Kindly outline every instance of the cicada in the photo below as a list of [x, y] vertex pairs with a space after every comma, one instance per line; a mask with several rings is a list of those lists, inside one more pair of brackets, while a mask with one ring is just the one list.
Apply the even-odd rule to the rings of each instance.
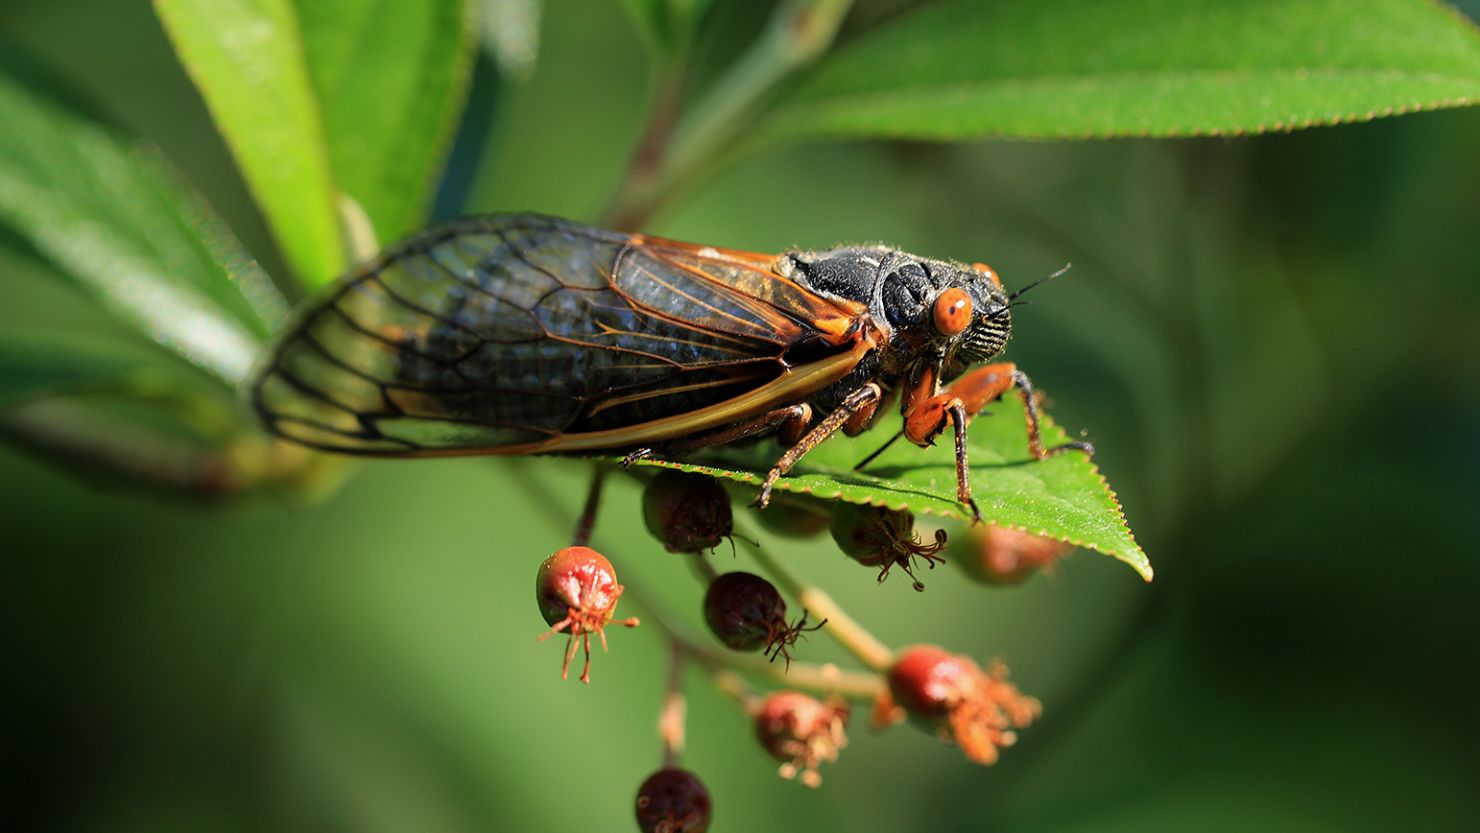
[[403, 456], [558, 454], [686, 455], [701, 449], [774, 434], [786, 447], [764, 480], [756, 504], [764, 508], [774, 485], [809, 451], [838, 431], [853, 436], [877, 424], [891, 399], [899, 400], [903, 436], [924, 447], [954, 426], [957, 498], [977, 515], [968, 477], [966, 433], [969, 418], [1014, 386], [1026, 404], [1028, 447], [1037, 459], [1071, 447], [1092, 452], [1084, 442], [1046, 449], [1039, 435], [1039, 409], [1029, 378], [1010, 363], [992, 363], [1010, 339], [1012, 298], [990, 268], [920, 257], [876, 244], [767, 255], [615, 232], [545, 216], [521, 214], [467, 218], [418, 234], [351, 272], [299, 311], [248, 384], [249, 399], [270, 431], [316, 449], [362, 455]]

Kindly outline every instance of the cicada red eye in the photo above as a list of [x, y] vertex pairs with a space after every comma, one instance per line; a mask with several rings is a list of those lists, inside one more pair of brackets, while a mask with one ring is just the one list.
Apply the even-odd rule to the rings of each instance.
[[990, 280], [996, 285], [998, 289], [1002, 289], [1002, 284], [1000, 279], [996, 272], [989, 266], [983, 263], [978, 262], [972, 264], [973, 269], [982, 274]]
[[966, 330], [972, 319], [972, 303], [966, 291], [958, 287], [951, 287], [942, 292], [935, 300], [933, 309], [934, 325], [938, 332], [946, 336], [955, 336]]

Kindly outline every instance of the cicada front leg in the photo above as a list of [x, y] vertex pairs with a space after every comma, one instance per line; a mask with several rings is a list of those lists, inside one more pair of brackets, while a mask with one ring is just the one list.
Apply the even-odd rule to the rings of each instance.
[[774, 484], [792, 468], [806, 454], [829, 437], [856, 420], [866, 422], [884, 396], [882, 389], [878, 384], [870, 382], [851, 392], [836, 409], [815, 425], [790, 447], [774, 465], [764, 480], [754, 505], [762, 510], [768, 505]]
[[971, 494], [966, 444], [966, 422], [1015, 386], [1025, 405], [1027, 438], [1030, 452], [1037, 460], [1068, 450], [1081, 450], [1093, 455], [1093, 446], [1086, 442], [1074, 441], [1046, 449], [1042, 443], [1039, 410], [1031, 380], [1011, 362], [987, 365], [965, 374], [937, 395], [916, 401], [906, 413], [903, 433], [911, 442], [923, 447], [931, 446], [949, 423], [955, 427], [955, 448], [958, 500], [969, 507], [976, 522], [981, 520], [980, 512]]
[[641, 447], [626, 454], [620, 463], [625, 470], [638, 461], [652, 458], [679, 457], [707, 448], [729, 444], [754, 436], [774, 431], [784, 445], [793, 445], [802, 437], [811, 424], [813, 417], [810, 405], [800, 403], [772, 410], [760, 415], [723, 428], [689, 437], [666, 442], [656, 447]]

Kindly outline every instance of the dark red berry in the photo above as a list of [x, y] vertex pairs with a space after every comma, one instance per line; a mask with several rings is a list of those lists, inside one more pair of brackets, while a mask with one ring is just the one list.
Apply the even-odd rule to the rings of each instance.
[[709, 793], [702, 782], [690, 772], [676, 768], [665, 768], [654, 773], [645, 780], [638, 791], [635, 804], [635, 815], [640, 829], [646, 833], [703, 833], [708, 829], [712, 815], [712, 802]]
[[644, 517], [648, 529], [671, 552], [696, 553], [712, 549], [732, 534], [733, 519], [729, 496], [718, 481], [708, 476], [665, 469], [655, 476], [644, 491]]
[[[566, 678], [579, 641], [585, 651], [585, 663], [580, 679], [589, 684], [590, 652], [590, 634], [595, 633], [606, 650], [605, 626], [613, 622], [614, 612], [623, 590], [608, 559], [589, 547], [575, 546], [559, 550], [541, 563], [536, 580], [536, 595], [541, 614], [551, 629], [540, 636], [541, 640], [563, 631], [567, 633], [568, 639], [562, 667], [562, 679]], [[616, 622], [634, 628], [639, 620], [632, 618]]]
[[980, 583], [995, 585], [1018, 585], [1074, 548], [1070, 544], [1014, 529], [992, 525], [978, 524], [953, 537], [950, 549], [953, 561], [958, 564], [969, 577]]
[[747, 572], [731, 572], [719, 576], [710, 583], [705, 595], [704, 612], [706, 623], [720, 641], [733, 650], [751, 652], [763, 649], [771, 660], [783, 655], [790, 662], [789, 648], [808, 630], [814, 630], [822, 624], [807, 628], [805, 611], [795, 624], [788, 624], [786, 618], [786, 603], [771, 582], [762, 577]]
[[890, 711], [902, 710], [918, 723], [934, 731], [944, 740], [955, 740], [969, 759], [982, 764], [991, 764], [998, 758], [998, 750], [1015, 743], [1016, 735], [1011, 729], [1029, 726], [1042, 710], [1038, 701], [1024, 695], [1007, 680], [1007, 668], [999, 662], [992, 663], [985, 672], [969, 657], [950, 653], [936, 646], [921, 645], [903, 651], [888, 672], [889, 698], [876, 713], [876, 719]]
[[920, 557], [932, 570], [936, 563], [945, 560], [936, 554], [946, 545], [946, 532], [937, 529], [934, 542], [929, 544], [921, 543], [914, 530], [914, 516], [908, 511], [875, 506], [840, 503], [834, 508], [830, 528], [834, 539], [845, 554], [862, 564], [881, 568], [877, 580], [884, 581], [893, 567], [898, 566], [910, 576], [914, 589], [923, 591], [923, 584], [915, 577], [912, 560]]
[[845, 729], [849, 714], [847, 703], [834, 697], [825, 703], [801, 692], [783, 691], [767, 696], [755, 714], [756, 737], [769, 754], [782, 763], [779, 774], [788, 779], [798, 777], [808, 787], [818, 787], [822, 780], [817, 770], [820, 764], [835, 761], [841, 748], [846, 745]]
[[760, 524], [775, 534], [791, 538], [809, 538], [820, 534], [828, 529], [832, 517], [823, 502], [782, 494], [774, 495], [768, 508], [755, 512]]

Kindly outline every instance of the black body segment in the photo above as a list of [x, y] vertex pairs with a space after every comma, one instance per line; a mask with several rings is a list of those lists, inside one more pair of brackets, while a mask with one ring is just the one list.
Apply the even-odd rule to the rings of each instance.
[[251, 402], [271, 430], [306, 445], [349, 453], [403, 455], [615, 450], [702, 433], [799, 401], [841, 380], [874, 349], [866, 304], [815, 292], [770, 268], [775, 258], [614, 233], [535, 214], [465, 219], [410, 239], [345, 278], [295, 318], [249, 386]]

